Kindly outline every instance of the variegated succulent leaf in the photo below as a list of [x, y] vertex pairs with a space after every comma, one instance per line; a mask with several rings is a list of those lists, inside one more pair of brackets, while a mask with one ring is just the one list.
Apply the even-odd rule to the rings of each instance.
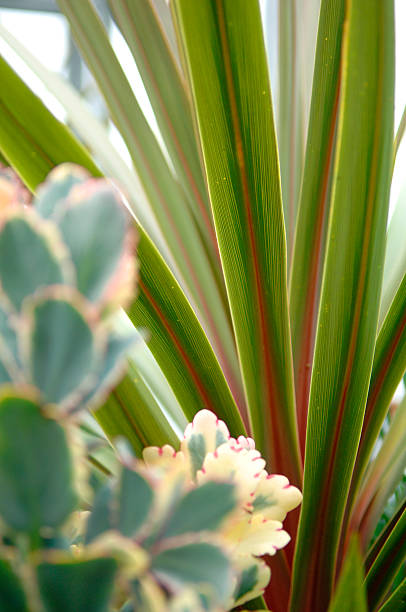
[[78, 290], [92, 302], [123, 304], [134, 292], [135, 271], [133, 254], [134, 248], [134, 234], [130, 230], [129, 217], [122, 204], [117, 190], [103, 179], [90, 179], [73, 187], [57, 217], [58, 225], [72, 258], [75, 267]]
[[[234, 485], [237, 502], [235, 510], [231, 513], [218, 530], [231, 551], [232, 559], [236, 574], [240, 576], [235, 591], [238, 601], [242, 603], [261, 594], [270, 578], [269, 573], [257, 558], [266, 554], [273, 555], [290, 541], [290, 536], [283, 528], [282, 522], [288, 512], [300, 504], [302, 496], [299, 490], [290, 484], [286, 477], [268, 473], [265, 468], [265, 461], [255, 446], [254, 440], [241, 436], [237, 439], [231, 437], [225, 423], [218, 419], [215, 414], [207, 410], [203, 410], [197, 413], [192, 423], [187, 426], [178, 452], [168, 445], [161, 448], [151, 447], [145, 449], [143, 455], [147, 466], [158, 471], [166, 479], [181, 474], [188, 481], [199, 487], [211, 482], [222, 479]], [[246, 572], [243, 579], [241, 572]]]
[[23, 209], [9, 208], [0, 216], [0, 279], [1, 289], [5, 297], [16, 311], [20, 311], [24, 299], [38, 290], [48, 286], [66, 284], [71, 286], [74, 282], [74, 272], [68, 251], [62, 241], [57, 227], [48, 221], [44, 221], [31, 209]]
[[31, 384], [39, 389], [43, 403], [63, 405], [58, 414], [71, 413], [85, 407], [94, 408], [99, 404], [124, 372], [126, 354], [136, 340], [132, 334], [119, 336], [114, 333], [111, 316], [121, 303], [133, 295], [135, 278], [134, 233], [117, 191], [108, 181], [91, 179], [86, 170], [72, 164], [63, 164], [53, 170], [39, 188], [32, 208], [27, 208], [7, 190], [7, 205], [0, 214], [0, 383]]
[[38, 537], [42, 529], [57, 529], [65, 521], [76, 506], [77, 496], [74, 484], [74, 473], [73, 458], [69, 448], [66, 432], [63, 427], [54, 420], [44, 416], [35, 394], [18, 394], [11, 388], [3, 387], [0, 398], [0, 516], [5, 525], [13, 531], [26, 533]]
[[22, 332], [22, 344], [24, 360], [28, 381], [40, 390], [42, 401], [46, 404], [62, 404], [70, 401], [75, 402], [74, 396], [79, 394], [81, 386], [86, 384], [86, 379], [90, 376], [97, 358], [97, 348], [102, 348], [104, 339], [89, 319], [88, 309], [81, 296], [64, 287], [53, 287], [42, 292], [35, 297], [25, 302], [23, 312], [26, 319], [26, 325]]
[[63, 204], [74, 186], [90, 179], [90, 174], [83, 168], [71, 163], [64, 163], [54, 168], [48, 175], [46, 181], [39, 186], [37, 190], [36, 196], [33, 201], [34, 206], [39, 215], [44, 218], [55, 218], [59, 209]]

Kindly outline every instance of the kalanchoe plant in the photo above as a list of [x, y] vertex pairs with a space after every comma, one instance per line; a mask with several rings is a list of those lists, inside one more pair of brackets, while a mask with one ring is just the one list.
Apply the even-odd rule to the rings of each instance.
[[124, 366], [123, 356], [135, 339], [134, 334], [120, 335], [113, 329], [113, 316], [121, 301], [123, 305], [135, 288], [134, 237], [129, 227], [128, 216], [123, 206], [119, 206], [119, 194], [104, 180], [91, 179], [83, 169], [66, 164], [54, 170], [39, 190], [31, 208], [23, 207], [11, 192], [9, 205], [3, 209], [0, 221], [1, 351], [1, 382], [35, 386], [42, 404], [56, 407], [57, 412], [69, 414], [92, 404], [105, 394], [118, 379]]
[[[0, 62], [0, 151], [34, 194], [52, 167], [69, 160], [86, 167], [93, 176], [111, 175], [124, 191], [138, 230], [139, 281], [137, 298], [127, 304], [122, 329], [146, 329], [146, 339], [130, 357], [127, 373], [94, 415], [111, 442], [124, 437], [138, 458], [148, 445], [164, 450], [148, 452], [157, 460], [178, 451], [179, 435], [200, 410], [209, 410], [226, 423], [233, 439], [252, 437], [271, 470], [303, 490], [303, 503], [284, 520], [292, 540], [277, 555], [265, 557], [273, 575], [264, 597], [272, 612], [319, 612], [360, 609], [375, 612], [397, 612], [405, 601], [405, 398], [399, 404], [394, 394], [406, 370], [406, 253], [403, 228], [405, 204], [403, 191], [388, 228], [388, 207], [393, 168], [406, 126], [405, 113], [394, 138], [394, 0], [282, 0], [261, 3], [257, 0], [171, 0], [153, 0], [109, 0], [112, 15], [128, 45], [144, 83], [162, 139], [151, 128], [91, 0], [57, 0], [132, 160], [129, 167], [111, 144], [108, 134], [75, 90], [43, 66], [2, 27], [2, 35], [59, 100], [81, 143], [55, 118], [2, 58]], [[186, 443], [174, 464], [185, 470], [195, 456], [196, 483], [205, 476], [201, 469], [238, 457], [227, 445], [214, 458], [215, 449], [192, 437], [197, 448], [191, 456]], [[253, 491], [257, 510], [242, 501], [244, 512], [254, 526], [263, 500]], [[106, 454], [92, 457], [103, 471], [118, 471]], [[69, 276], [61, 249], [54, 253], [59, 267]], [[100, 442], [102, 434], [87, 424], [87, 436]], [[268, 59], [276, 70], [271, 92]], [[180, 593], [180, 610], [191, 593]], [[260, 576], [266, 576], [263, 564], [255, 562]], [[103, 239], [109, 244], [108, 228], [102, 225]], [[30, 310], [37, 314], [41, 307], [33, 302]], [[278, 19], [272, 19], [274, 5], [278, 5]], [[242, 455], [254, 454], [248, 443]]]
[[185, 597], [184, 610], [229, 610], [262, 594], [270, 579], [269, 569], [260, 557], [266, 554], [273, 555], [289, 542], [290, 537], [281, 527], [288, 511], [296, 507], [301, 502], [301, 493], [282, 476], [266, 473], [265, 464], [252, 439], [241, 436], [236, 440], [231, 437], [225, 424], [210, 411], [201, 410], [187, 427], [178, 452], [168, 445], [161, 447], [147, 447], [143, 453], [144, 461], [126, 459], [119, 482], [107, 485], [100, 490], [87, 524], [85, 543], [93, 550], [113, 551], [123, 562], [135, 610], [154, 610], [175, 609]]

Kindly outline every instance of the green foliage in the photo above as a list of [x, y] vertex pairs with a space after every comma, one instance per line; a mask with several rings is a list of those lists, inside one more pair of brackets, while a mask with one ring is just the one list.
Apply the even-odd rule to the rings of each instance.
[[[111, 0], [111, 11], [135, 59], [157, 120], [165, 153], [148, 124], [91, 0], [58, 0], [129, 153], [136, 172], [126, 166], [109, 141], [108, 134], [69, 85], [45, 69], [8, 32], [3, 35], [58, 98], [85, 147], [55, 118], [2, 59], [0, 63], [0, 151], [36, 195], [33, 211], [10, 207], [0, 221], [0, 382], [13, 385], [12, 398], [34, 403], [38, 424], [52, 423], [70, 438], [74, 413], [105, 401], [95, 416], [121, 455], [119, 464], [88, 448], [88, 457], [104, 472], [90, 479], [98, 491], [93, 504], [78, 475], [77, 452], [68, 451], [75, 477], [64, 475], [82, 507], [93, 508], [86, 527], [78, 526], [73, 537], [66, 526], [27, 539], [11, 530], [3, 542], [8, 554], [0, 568], [0, 584], [21, 609], [29, 584], [12, 551], [27, 561], [27, 548], [41, 550], [37, 580], [49, 609], [66, 609], [70, 583], [76, 609], [109, 609], [112, 580], [121, 586], [115, 608], [156, 612], [224, 610], [257, 596], [269, 582], [268, 569], [251, 555], [234, 558], [218, 536], [226, 523], [234, 535], [244, 528], [233, 522], [238, 507], [253, 525], [261, 511], [273, 516], [232, 546], [251, 545], [261, 557], [270, 520], [281, 521], [272, 481], [288, 496], [292, 488], [281, 477], [265, 478], [267, 494], [251, 492], [251, 505], [241, 506], [241, 484], [256, 475], [236, 457], [255, 454], [243, 434], [253, 435], [275, 473], [285, 474], [304, 491], [303, 511], [287, 519], [294, 543], [269, 561], [273, 577], [265, 597], [272, 612], [319, 612], [348, 609], [398, 611], [405, 606], [404, 485], [406, 400], [392, 406], [394, 392], [405, 372], [405, 263], [403, 243], [404, 191], [387, 232], [387, 217], [392, 169], [405, 128], [405, 113], [393, 138], [394, 52], [394, 0], [279, 0], [278, 92], [271, 92], [264, 37], [274, 40], [276, 32], [262, 25], [259, 0], [171, 0], [171, 12], [162, 0]], [[130, 300], [134, 277], [134, 246], [123, 211], [116, 206], [117, 192], [105, 183], [89, 182], [87, 171], [63, 167], [39, 188], [47, 173], [62, 160], [80, 164], [96, 177], [102, 171], [121, 183], [137, 222], [139, 274], [138, 299]], [[218, 425], [201, 433], [193, 419], [177, 453], [179, 433], [203, 407], [228, 422], [232, 438]], [[134, 341], [134, 327], [146, 330], [125, 376], [114, 388], [123, 371], [123, 358]], [[135, 462], [127, 445], [139, 456], [148, 444], [162, 447], [148, 452], [154, 466]], [[111, 322], [118, 304], [123, 304], [129, 317], [119, 331]], [[105, 591], [94, 577], [97, 563], [106, 563]], [[88, 574], [95, 599], [80, 587]], [[46, 558], [44, 547], [60, 547], [56, 558]], [[24, 446], [22, 433], [3, 447], [13, 453], [13, 440]], [[74, 543], [84, 556], [78, 561], [68, 547]], [[102, 433], [87, 438], [103, 448]], [[205, 469], [217, 476], [204, 482]], [[188, 465], [188, 478], [177, 462]], [[28, 439], [25, 452], [37, 446]], [[349, 540], [355, 532], [359, 546]]]
[[[122, 374], [123, 358], [134, 343], [134, 333], [118, 333], [114, 321], [120, 298], [125, 300], [134, 281], [133, 236], [114, 190], [106, 182], [89, 180], [84, 170], [70, 165], [58, 167], [38, 191], [33, 208], [25, 209], [11, 197], [0, 226], [0, 239], [3, 261], [14, 261], [14, 267], [2, 267], [0, 323], [4, 383], [0, 397], [0, 505], [1, 529], [0, 600], [31, 612], [109, 611], [117, 577], [121, 586], [118, 600], [145, 600], [145, 605], [177, 606], [176, 600], [191, 588], [191, 599], [208, 611], [231, 604], [235, 582], [239, 580], [239, 568], [232, 566], [229, 549], [214, 534], [238, 505], [234, 483], [221, 479], [191, 486], [185, 472], [168, 475], [130, 459], [122, 466], [116, 464], [117, 479], [99, 484], [86, 526], [77, 510], [87, 506], [91, 491], [85, 460], [83, 439], [78, 430], [76, 413], [86, 407], [95, 407]], [[216, 436], [217, 446], [229, 438]]]
[[51, 563], [47, 562], [39, 564], [37, 568], [38, 586], [43, 604], [46, 612], [56, 612], [60, 610], [68, 612], [108, 612], [114, 586], [114, 580], [117, 569], [117, 564], [114, 559], [101, 558], [84, 561], [77, 561], [73, 560]]
[[366, 590], [364, 582], [364, 575], [362, 559], [357, 538], [353, 538], [350, 544], [338, 582], [336, 591], [333, 599], [328, 609], [328, 612], [350, 612], [354, 610], [361, 612], [367, 612], [368, 609], [367, 604]]
[[21, 584], [19, 580], [12, 570], [11, 564], [7, 561], [2, 559], [0, 561], [0, 612], [28, 612], [28, 609], [25, 595]]
[[39, 405], [27, 398], [21, 397], [12, 392], [5, 392], [0, 401], [0, 484], [2, 492], [0, 503], [0, 514], [8, 526], [14, 530], [25, 532], [34, 537], [38, 537], [41, 529], [48, 527], [57, 528], [65, 521], [76, 505], [76, 496], [73, 490], [72, 459], [63, 428], [56, 422], [43, 416]]

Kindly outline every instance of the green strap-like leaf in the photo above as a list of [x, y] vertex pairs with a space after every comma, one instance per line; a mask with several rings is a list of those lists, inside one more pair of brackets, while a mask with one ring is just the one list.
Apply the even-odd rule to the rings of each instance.
[[406, 105], [405, 107], [402, 114], [402, 115], [396, 134], [394, 141], [393, 150], [393, 167], [394, 167], [398, 150], [403, 138], [404, 134], [406, 130]]
[[192, 420], [195, 413], [202, 408], [207, 408], [213, 411], [228, 424], [231, 434], [236, 435], [243, 430], [242, 422], [223, 374], [210, 345], [191, 307], [180, 288], [148, 236], [140, 229], [140, 239], [138, 247], [138, 256], [140, 264], [139, 295], [127, 312], [135, 326], [145, 328], [149, 335], [148, 346], [160, 366], [173, 390], [188, 420]]
[[[352, 478], [350, 495], [348, 504], [351, 505], [368, 463], [370, 456], [388, 410], [390, 402], [399, 384], [406, 369], [406, 276], [405, 276], [397, 293], [377, 339], [367, 403], [357, 457]], [[396, 420], [400, 418], [401, 413], [406, 414], [406, 406], [401, 405], [397, 410], [398, 416]], [[396, 436], [403, 431], [400, 422], [396, 430], [391, 433]]]
[[239, 353], [252, 429], [258, 446], [271, 461], [272, 468], [286, 474], [297, 484], [301, 478], [295, 416], [286, 286], [286, 253], [277, 151], [268, 74], [259, 7], [257, 1], [233, 0], [200, 1], [194, 4], [187, 0], [176, 0], [175, 7], [191, 80], [216, 228]]
[[377, 555], [367, 573], [365, 580], [368, 593], [368, 602], [371, 609], [375, 609], [389, 591], [392, 583], [400, 567], [406, 558], [406, 550], [405, 546], [406, 536], [406, 506], [401, 514], [386, 540], [385, 543]]
[[370, 547], [365, 558], [365, 571], [368, 573], [383, 549], [383, 548], [400, 520], [406, 509], [406, 498], [396, 509], [393, 515]]
[[337, 118], [340, 77], [340, 63], [345, 0], [324, 0], [321, 4], [310, 115], [306, 149], [305, 164], [301, 191], [290, 281], [290, 310], [293, 358], [295, 375], [296, 401], [300, 442], [303, 456], [305, 443], [307, 413], [321, 281], [325, 251], [325, 242], [330, 204], [329, 178], [334, 158], [334, 140]]
[[[85, 150], [66, 127], [53, 117], [35, 94], [28, 88], [8, 65], [6, 61], [0, 57], [0, 81], [2, 85], [0, 93], [0, 148], [11, 165], [16, 168], [20, 175], [24, 177], [24, 182], [33, 190], [41, 182], [52, 167], [65, 161], [74, 161], [80, 165], [86, 166], [94, 175], [100, 175], [96, 166], [89, 157]], [[24, 138], [16, 138], [17, 133], [23, 134]]]
[[240, 383], [234, 341], [227, 310], [224, 306], [221, 283], [214, 273], [200, 229], [196, 225], [183, 191], [171, 170], [152, 131], [149, 126], [110, 44], [107, 34], [90, 1], [86, 0], [60, 0], [59, 4], [69, 20], [73, 34], [104, 96], [113, 120], [122, 134], [149, 200], [181, 275], [180, 281], [186, 292], [190, 293], [219, 358], [225, 365], [225, 370], [238, 389]]
[[[351, 516], [351, 528], [361, 530], [364, 548], [366, 549], [389, 497], [391, 496], [403, 475], [406, 463], [406, 397], [397, 408], [389, 429], [385, 437], [377, 455], [369, 465], [364, 475]], [[355, 476], [360, 476], [358, 471]], [[348, 504], [351, 504], [351, 497]]]
[[170, 444], [177, 448], [179, 444], [179, 437], [174, 431], [164, 412], [162, 407], [139, 374], [130, 359], [127, 369], [127, 373], [123, 379], [116, 387], [103, 406], [95, 412], [95, 416], [110, 440], [114, 442], [117, 438], [124, 437], [130, 444], [136, 455], [140, 456], [143, 448], [150, 445], [159, 446]]
[[334, 189], [328, 236], [327, 258], [324, 271], [309, 404], [303, 503], [295, 556], [291, 610], [305, 612], [326, 608], [331, 594], [342, 521], [364, 415], [375, 344], [384, 251], [390, 178], [393, 122], [394, 68], [394, 9], [392, 1], [349, 0], [346, 4], [346, 29], [343, 46], [342, 70], [336, 163], [333, 176]]
[[387, 315], [405, 274], [406, 266], [406, 243], [403, 230], [406, 222], [406, 182], [402, 186], [395, 208], [388, 227], [382, 288], [379, 323], [380, 328]]
[[189, 101], [186, 94], [184, 82], [151, 0], [110, 0], [109, 4], [113, 15], [131, 50], [142, 78], [159, 127], [177, 174], [188, 196], [188, 200], [192, 206], [198, 206], [196, 221], [205, 228], [205, 235], [212, 237], [212, 249], [217, 249], [217, 242], [215, 238], [212, 218], [197, 145]]
[[344, 563], [332, 601], [328, 608], [328, 612], [368, 612], [367, 602], [366, 589], [364, 583], [364, 573], [362, 560], [358, 543], [355, 537], [351, 542]]
[[[130, 310], [131, 317], [136, 324], [144, 327], [152, 333], [149, 345], [181, 406], [190, 421], [201, 407], [211, 408], [218, 416], [226, 421], [232, 435], [240, 435], [244, 430], [243, 424], [224, 376], [213, 351], [194, 312], [171, 272], [142, 228], [138, 226], [140, 237], [138, 248], [138, 256], [140, 263], [140, 296]], [[47, 167], [36, 168], [34, 175], [31, 167], [35, 162], [26, 146], [26, 133], [17, 124], [10, 133], [10, 139], [0, 135], [0, 148], [6, 152], [18, 142], [19, 152], [14, 163], [25, 182], [35, 189], [38, 183], [43, 181], [47, 173], [54, 167], [50, 161]], [[91, 170], [93, 166], [91, 159], [86, 157], [81, 161], [85, 167]], [[41, 111], [52, 124], [52, 116], [42, 104]], [[35, 105], [31, 110], [31, 120], [35, 123], [37, 115]], [[36, 147], [42, 148], [42, 137], [39, 133]], [[28, 90], [27, 86], [19, 79], [19, 85], [22, 90]], [[65, 129], [61, 127], [59, 138], [63, 142]], [[15, 109], [17, 115], [19, 110], [19, 99], [15, 99]], [[153, 425], [147, 413], [143, 416]], [[2, 91], [2, 95], [7, 95], [7, 86]], [[70, 161], [77, 162], [76, 158], [70, 156]], [[109, 409], [114, 410], [114, 401]], [[135, 445], [138, 437], [135, 432]], [[127, 384], [131, 384], [131, 380], [127, 379]], [[31, 177], [36, 176], [36, 183]]]
[[396, 589], [379, 609], [378, 612], [398, 612], [402, 610], [406, 609], [406, 578], [404, 578], [400, 585]]
[[301, 79], [299, 59], [300, 51], [298, 47], [299, 33], [298, 13], [296, 0], [285, 0], [279, 3], [278, 76], [278, 99], [277, 106], [278, 140], [282, 194], [287, 245], [288, 261], [288, 270], [290, 264], [293, 244], [303, 163], [304, 113], [304, 101], [301, 97], [299, 86]]

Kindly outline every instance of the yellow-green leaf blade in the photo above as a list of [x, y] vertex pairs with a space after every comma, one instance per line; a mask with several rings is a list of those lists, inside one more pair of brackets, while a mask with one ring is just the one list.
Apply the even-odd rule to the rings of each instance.
[[212, 206], [236, 337], [253, 433], [259, 447], [271, 460], [272, 468], [287, 474], [295, 483], [300, 482], [301, 477], [295, 416], [286, 286], [286, 253], [277, 152], [268, 74], [259, 8], [257, 1], [233, 0], [201, 1], [193, 4], [187, 0], [177, 0], [174, 4], [192, 85]]
[[232, 435], [238, 435], [244, 431], [244, 427], [230, 391], [218, 362], [197, 318], [177, 282], [146, 233], [140, 227], [140, 239], [138, 247], [138, 254], [140, 265], [139, 296], [127, 312], [135, 326], [145, 328], [149, 336], [148, 346], [165, 375], [187, 418], [191, 420], [196, 412], [203, 408], [212, 410], [229, 425]]
[[[368, 396], [363, 425], [350, 491], [349, 504], [353, 501], [366, 468], [386, 415], [388, 411], [390, 403], [406, 369], [406, 276], [405, 276], [392, 303], [391, 307], [378, 336], [376, 346]], [[402, 403], [397, 409], [397, 413], [406, 412]]]
[[295, 558], [291, 610], [307, 611], [327, 608], [332, 587], [343, 515], [363, 419], [375, 344], [385, 240], [390, 178], [393, 128], [394, 52], [394, 2], [350, 0], [346, 4], [346, 30], [343, 49], [342, 86], [339, 114], [337, 155], [333, 177], [333, 200], [328, 236], [327, 258], [324, 272], [310, 395], [304, 483], [304, 497]]
[[402, 564], [406, 558], [406, 550], [405, 546], [406, 536], [406, 500], [385, 531], [383, 544], [376, 553], [370, 558], [374, 560], [370, 564], [367, 558], [367, 565], [368, 571], [365, 578], [370, 609], [376, 609], [387, 594], [396, 575]]
[[328, 612], [352, 612], [356, 610], [358, 612], [368, 612], [367, 604], [366, 589], [364, 583], [364, 570], [359, 546], [355, 537], [351, 542], [348, 550], [332, 601], [328, 608]]
[[180, 274], [178, 279], [186, 293], [190, 295], [198, 315], [234, 388], [238, 391], [240, 384], [235, 345], [228, 312], [224, 305], [222, 281], [210, 258], [200, 229], [196, 224], [184, 191], [172, 171], [134, 95], [124, 72], [110, 44], [107, 33], [89, 0], [59, 0], [59, 5], [68, 19], [74, 36], [101, 90], [114, 122], [120, 131], [127, 146], [161, 230], [170, 249]]
[[[0, 57], [0, 80], [2, 84], [0, 95], [0, 140], [3, 153], [10, 163], [17, 168], [24, 163], [24, 180], [30, 188], [34, 188], [43, 179], [51, 167], [65, 161], [75, 161], [79, 164], [89, 167], [93, 174], [100, 176], [100, 172], [85, 150], [65, 126], [52, 116], [36, 95], [30, 91], [2, 57]], [[15, 137], [16, 132], [25, 136], [17, 141]]]
[[148, 94], [155, 116], [176, 171], [192, 205], [198, 207], [197, 221], [206, 228], [207, 236], [211, 236], [217, 250], [210, 207], [198, 152], [191, 112], [183, 81], [168, 42], [161, 28], [158, 16], [150, 0], [110, 0], [109, 4], [113, 15], [134, 56]]
[[324, 0], [321, 4], [311, 106], [302, 186], [300, 198], [296, 233], [290, 281], [290, 315], [292, 335], [292, 345], [295, 379], [296, 401], [300, 442], [303, 455], [305, 443], [307, 412], [321, 281], [325, 252], [325, 242], [330, 202], [329, 178], [334, 157], [334, 138], [336, 127], [338, 106], [340, 75], [340, 66], [345, 0]]

